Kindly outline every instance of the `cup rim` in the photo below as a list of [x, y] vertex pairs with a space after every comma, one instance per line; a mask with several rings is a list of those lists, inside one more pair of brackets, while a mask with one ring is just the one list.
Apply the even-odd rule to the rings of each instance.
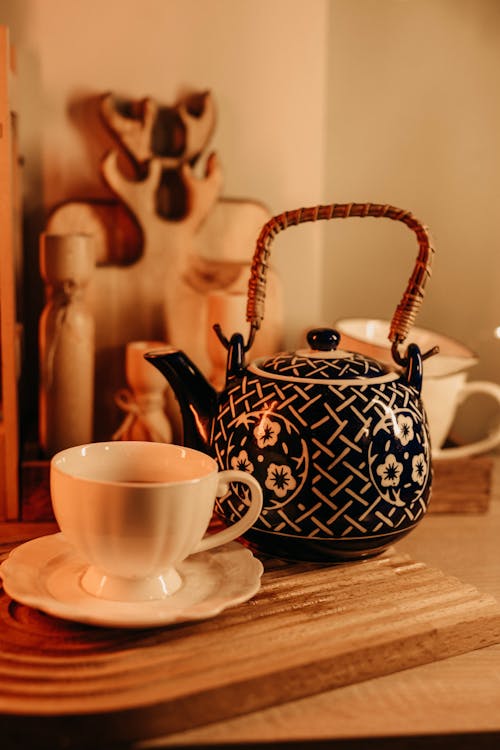
[[[50, 460], [50, 471], [80, 482], [86, 482], [95, 485], [114, 487], [147, 488], [171, 487], [179, 485], [194, 484], [213, 475], [218, 473], [218, 467], [216, 461], [210, 456], [196, 449], [169, 443], [165, 443], [150, 441], [97, 441], [69, 447], [58, 451]], [[133, 449], [146, 446], [158, 446], [157, 450], [170, 452], [174, 449], [188, 455], [201, 456], [209, 470], [205, 470], [196, 477], [167, 481], [126, 481], [105, 479], [88, 476], [79, 471], [70, 470], [62, 465], [64, 456], [77, 454], [88, 449], [100, 449], [121, 450], [133, 445]]]
[[[390, 321], [386, 319], [366, 317], [348, 317], [336, 319], [334, 327], [338, 329], [339, 333], [344, 334], [354, 340], [369, 344], [377, 348], [386, 350], [390, 349], [390, 342], [387, 338], [387, 343], [383, 343], [378, 340], [370, 339], [368, 335], [363, 335], [359, 333], [355, 333], [348, 328], [354, 324], [365, 324], [379, 325], [385, 328], [390, 327]], [[473, 360], [478, 361], [478, 355], [466, 345], [457, 339], [439, 331], [419, 326], [411, 326], [408, 337], [411, 341], [411, 336], [412, 332], [426, 336], [433, 340], [432, 342], [439, 346], [440, 342], [451, 344], [456, 351], [452, 354], [443, 356], [452, 356], [465, 361]]]

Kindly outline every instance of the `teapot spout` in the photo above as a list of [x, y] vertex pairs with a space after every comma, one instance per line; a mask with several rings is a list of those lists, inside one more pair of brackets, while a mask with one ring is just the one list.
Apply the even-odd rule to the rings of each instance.
[[218, 402], [217, 391], [213, 388], [193, 362], [187, 356], [183, 351], [171, 346], [151, 351], [144, 354], [144, 358], [158, 369], [165, 377], [172, 388], [180, 407], [183, 426], [183, 445], [206, 452], [210, 452], [211, 432], [213, 420], [216, 415]]

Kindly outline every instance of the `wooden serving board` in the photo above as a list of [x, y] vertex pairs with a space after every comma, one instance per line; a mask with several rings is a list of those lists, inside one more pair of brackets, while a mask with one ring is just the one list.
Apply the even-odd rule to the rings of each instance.
[[88, 747], [91, 738], [99, 737], [101, 743], [166, 735], [371, 678], [491, 645], [500, 642], [500, 607], [491, 596], [393, 550], [373, 560], [336, 566], [266, 562], [261, 591], [253, 599], [210, 620], [168, 628], [136, 631], [101, 629], [58, 620], [12, 601], [3, 591], [0, 597], [0, 735], [3, 747], [51, 747]]

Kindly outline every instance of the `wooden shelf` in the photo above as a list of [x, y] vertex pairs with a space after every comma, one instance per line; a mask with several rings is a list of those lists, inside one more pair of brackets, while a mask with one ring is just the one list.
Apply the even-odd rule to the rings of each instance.
[[16, 271], [21, 254], [20, 228], [21, 224], [15, 109], [13, 99], [13, 87], [14, 61], [7, 27], [0, 25], [0, 184], [1, 188], [0, 213], [0, 376], [1, 380], [0, 431], [0, 519], [16, 519], [19, 515], [19, 435], [18, 412], [19, 329], [16, 311]]

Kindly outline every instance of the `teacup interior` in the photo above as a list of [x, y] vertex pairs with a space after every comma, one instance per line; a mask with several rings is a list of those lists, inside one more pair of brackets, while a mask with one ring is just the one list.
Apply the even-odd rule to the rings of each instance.
[[[410, 330], [406, 343], [412, 342], [417, 344], [423, 353], [438, 345], [440, 353], [428, 359], [425, 364], [425, 375], [435, 377], [443, 377], [455, 372], [467, 369], [477, 363], [477, 357], [470, 349], [460, 342], [442, 334], [426, 329], [414, 326]], [[389, 321], [376, 319], [360, 318], [350, 318], [337, 321], [334, 325], [343, 336], [343, 345], [350, 346], [356, 351], [361, 351], [387, 362], [392, 360], [390, 353], [391, 344], [388, 338], [390, 327]]]
[[66, 449], [55, 455], [52, 460], [53, 467], [68, 475], [92, 481], [130, 484], [141, 483], [171, 483], [193, 481], [213, 473], [217, 470], [214, 460], [199, 451], [170, 444], [136, 441], [115, 441], [89, 444]]

